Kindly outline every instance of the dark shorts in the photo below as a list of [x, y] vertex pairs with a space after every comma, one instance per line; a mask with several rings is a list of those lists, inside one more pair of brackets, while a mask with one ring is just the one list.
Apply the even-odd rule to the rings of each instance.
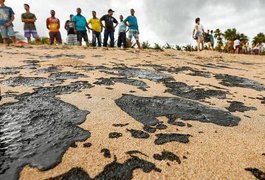
[[77, 31], [77, 38], [80, 43], [82, 41], [82, 37], [86, 43], [87, 41], [88, 43], [88, 37], [86, 29], [85, 31]]
[[36, 39], [37, 38], [39, 38], [38, 34], [36, 30], [24, 30], [24, 35], [26, 38], [30, 38], [31, 36]]
[[49, 33], [50, 39], [50, 44], [54, 44], [54, 40], [56, 39], [56, 42], [60, 44], [62, 43], [62, 40], [60, 32], [51, 32]]

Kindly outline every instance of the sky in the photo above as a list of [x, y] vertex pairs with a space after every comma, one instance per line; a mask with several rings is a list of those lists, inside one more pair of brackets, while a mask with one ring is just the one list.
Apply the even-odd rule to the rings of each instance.
[[[140, 41], [149, 41], [151, 44], [156, 43], [163, 45], [166, 43], [183, 45], [195, 43], [191, 35], [195, 24], [194, 21], [196, 17], [200, 17], [204, 28], [212, 30], [219, 28], [224, 31], [229, 28], [235, 28], [241, 33], [246, 34], [249, 38], [253, 38], [259, 32], [265, 32], [265, 0], [253, 0], [249, 1], [245, 0], [162, 0], [25, 0], [6, 0], [6, 6], [12, 7], [15, 13], [16, 18], [14, 24], [15, 30], [23, 33], [23, 25], [20, 18], [24, 10], [23, 4], [26, 3], [31, 6], [31, 12], [37, 16], [37, 20], [36, 24], [38, 32], [40, 36], [48, 36], [48, 31], [46, 28], [46, 18], [50, 16], [50, 10], [53, 9], [56, 11], [56, 15], [60, 20], [62, 25], [67, 20], [70, 14], [76, 14], [76, 8], [79, 7], [82, 9], [82, 13], [87, 19], [91, 18], [91, 11], [96, 10], [99, 18], [105, 14], [107, 14], [107, 10], [110, 8], [115, 11], [114, 16], [117, 20], [121, 14], [126, 18], [130, 13], [130, 9], [133, 8], [135, 9], [140, 31]], [[61, 33], [64, 39], [66, 38], [66, 32], [61, 26]], [[89, 36], [91, 41], [91, 33]]]

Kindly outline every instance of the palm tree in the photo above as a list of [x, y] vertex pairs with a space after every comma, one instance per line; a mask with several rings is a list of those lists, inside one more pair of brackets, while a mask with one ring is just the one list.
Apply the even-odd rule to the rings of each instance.
[[241, 33], [239, 35], [239, 40], [244, 41], [248, 41], [248, 38], [245, 34]]
[[217, 50], [221, 50], [221, 48], [223, 45], [223, 34], [220, 29], [216, 29], [214, 32], [214, 36], [217, 40]]
[[224, 34], [225, 39], [229, 41], [233, 41], [239, 37], [239, 34], [238, 34], [236, 29], [234, 28], [230, 29], [227, 29]]
[[253, 39], [252, 43], [255, 45], [263, 43], [265, 43], [265, 34], [263, 33], [258, 33]]

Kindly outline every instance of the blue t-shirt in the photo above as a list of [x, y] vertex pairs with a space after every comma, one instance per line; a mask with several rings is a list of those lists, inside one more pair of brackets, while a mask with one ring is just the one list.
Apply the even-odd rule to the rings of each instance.
[[5, 6], [4, 7], [0, 7], [0, 26], [4, 26], [5, 24], [11, 20], [11, 18], [14, 14], [13, 10], [12, 9], [12, 8]]
[[77, 32], [78, 31], [86, 31], [86, 28], [87, 22], [85, 17], [81, 15], [77, 15], [73, 17], [73, 22], [75, 22]]
[[138, 30], [138, 25], [137, 18], [134, 16], [128, 16], [124, 21], [124, 22], [128, 22], [130, 24], [129, 29], [132, 30]]

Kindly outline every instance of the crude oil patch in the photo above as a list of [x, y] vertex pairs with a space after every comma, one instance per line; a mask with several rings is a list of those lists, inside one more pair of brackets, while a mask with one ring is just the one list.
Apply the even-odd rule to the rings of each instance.
[[112, 77], [110, 78], [101, 78], [93, 84], [101, 85], [110, 86], [111, 86], [115, 84], [116, 83], [120, 83], [127, 84], [138, 87], [138, 89], [141, 89], [145, 91], [147, 90], [145, 89], [150, 87], [144, 82], [139, 80], [123, 78], [118, 78]]
[[258, 180], [265, 180], [265, 172], [262, 171], [256, 168], [245, 168], [245, 170], [251, 172], [253, 176], [256, 176], [254, 177]]
[[231, 112], [237, 112], [235, 111], [242, 112], [256, 110], [258, 109], [254, 107], [248, 107], [244, 105], [244, 103], [236, 101], [228, 101], [231, 103], [229, 107], [225, 108]]
[[225, 85], [223, 86], [234, 87], [239, 87], [253, 89], [259, 91], [263, 91], [265, 90], [265, 86], [262, 84], [256, 81], [241, 77], [229, 75], [227, 74], [217, 74], [219, 75], [215, 75], [216, 79], [221, 80], [220, 84]]
[[157, 145], [161, 145], [171, 142], [187, 143], [189, 142], [189, 139], [190, 135], [188, 134], [178, 134], [176, 133], [166, 134], [160, 133], [162, 134], [157, 134], [156, 136], [157, 138], [154, 143]]
[[179, 157], [173, 153], [168, 151], [165, 151], [165, 150], [160, 154], [162, 155], [158, 154], [154, 154], [153, 157], [155, 159], [159, 161], [166, 160], [170, 160], [168, 161], [174, 162], [174, 161], [179, 164], [181, 164], [181, 161]]
[[118, 106], [124, 111], [131, 116], [137, 121], [143, 124], [143, 125], [150, 126], [154, 128], [159, 122], [157, 118], [170, 115], [176, 119], [189, 120], [193, 121], [197, 121], [205, 123], [211, 123], [222, 126], [235, 126], [239, 124], [240, 118], [232, 115], [231, 113], [226, 111], [201, 104], [200, 103], [185, 99], [176, 97], [173, 98], [169, 97], [140, 97], [132, 95], [125, 95], [115, 101]]
[[221, 90], [207, 90], [200, 88], [196, 88], [195, 90], [192, 86], [188, 86], [186, 83], [180, 82], [164, 82], [165, 85], [168, 89], [164, 92], [167, 92], [177, 96], [186, 98], [194, 100], [205, 100], [203, 99], [214, 97], [220, 99], [225, 99], [226, 97], [226, 92]]
[[132, 137], [142, 139], [146, 139], [150, 137], [151, 136], [147, 133], [139, 130], [131, 129], [127, 129], [128, 132], [130, 132]]
[[20, 86], [37, 87], [41, 87], [48, 83], [50, 84], [55, 83], [55, 81], [50, 79], [39, 77], [25, 77], [19, 76], [17, 77], [9, 78], [9, 79], [1, 81], [0, 83], [6, 85], [13, 87]]
[[85, 55], [81, 55], [67, 54], [60, 54], [56, 55], [49, 55], [41, 56], [38, 58], [43, 59], [52, 59], [65, 58], [69, 58], [80, 59], [84, 59], [85, 57]]
[[141, 79], [146, 79], [157, 82], [171, 81], [174, 80], [171, 76], [161, 73], [157, 72], [157, 71], [141, 69], [137, 68], [129, 68], [123, 67], [119, 67], [117, 68], [113, 68], [113, 70], [116, 70], [120, 76], [125, 76], [126, 78], [130, 78], [137, 77]]
[[8, 67], [1, 67], [0, 70], [0, 74], [3, 75], [11, 75], [18, 74], [20, 71], [19, 72], [18, 68]]
[[90, 137], [90, 132], [82, 129], [77, 126], [85, 121], [89, 112], [80, 110], [74, 106], [59, 100], [54, 97], [40, 94], [34, 94], [32, 95], [17, 97], [19, 101], [15, 103], [5, 104], [0, 106], [0, 148], [1, 152], [0, 161], [0, 179], [18, 179], [20, 170], [26, 165], [29, 165], [37, 168], [41, 170], [47, 170], [54, 167], [61, 162], [62, 157], [66, 150], [77, 141], [83, 141]]
[[98, 180], [108, 179], [127, 180], [133, 179], [133, 172], [136, 170], [140, 169], [144, 172], [146, 173], [150, 173], [151, 171], [160, 172], [162, 171], [156, 167], [155, 164], [152, 163], [137, 157], [133, 157], [123, 162], [125, 163], [121, 163], [117, 162], [116, 157], [113, 162], [105, 166], [104, 170], [95, 177], [91, 178], [87, 172], [80, 168], [74, 168], [64, 174], [61, 175], [57, 177], [52, 178], [48, 178], [52, 180], [70, 179], [74, 179], [91, 180], [91, 179]]
[[35, 71], [34, 72], [38, 74], [42, 74], [53, 73], [60, 71], [61, 69], [56, 66], [50, 66], [50, 67], [39, 69]]
[[62, 81], [70, 79], [75, 79], [89, 77], [87, 76], [86, 75], [73, 72], [56, 72], [58, 73], [53, 73], [50, 75], [49, 76], [50, 79], [56, 80], [60, 81], [61, 79]]

